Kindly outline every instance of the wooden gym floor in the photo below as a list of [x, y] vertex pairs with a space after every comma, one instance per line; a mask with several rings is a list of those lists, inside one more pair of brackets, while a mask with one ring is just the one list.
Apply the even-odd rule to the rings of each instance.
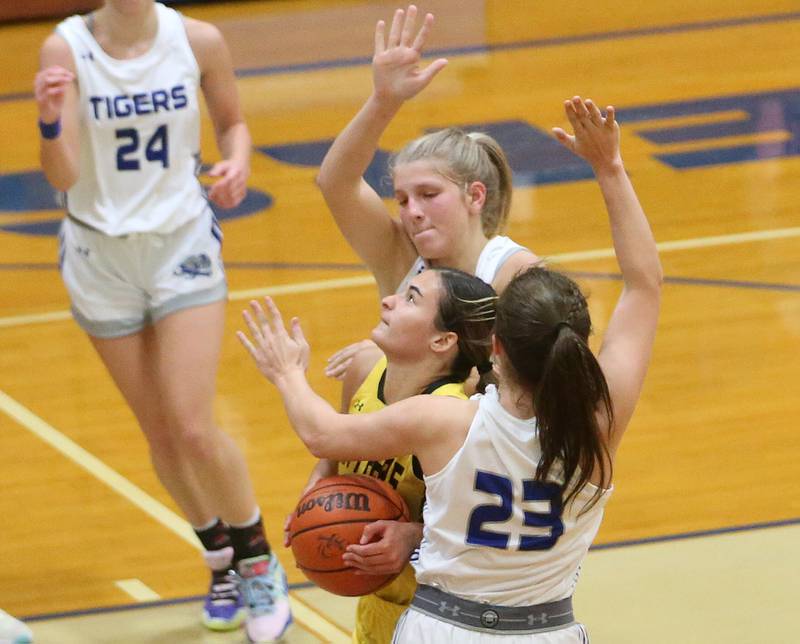
[[[387, 151], [426, 130], [452, 124], [482, 127], [503, 141], [513, 160], [516, 187], [510, 235], [578, 277], [588, 290], [597, 333], [601, 334], [620, 286], [600, 195], [583, 165], [558, 151], [546, 137], [551, 126], [563, 124], [562, 100], [577, 93], [619, 108], [625, 161], [660, 243], [666, 277], [662, 323], [643, 397], [618, 459], [616, 491], [575, 597], [579, 615], [598, 644], [689, 642], [790, 642], [800, 577], [796, 545], [800, 538], [800, 441], [795, 423], [800, 415], [800, 81], [800, 13], [794, 0], [676, 0], [658, 3], [527, 2], [520, 0], [436, 0], [420, 7], [438, 15], [430, 50], [446, 54], [451, 62], [424, 94], [405, 107], [381, 142]], [[240, 642], [244, 636], [204, 633], [196, 618], [207, 577], [191, 532], [155, 478], [135, 422], [70, 314], [57, 270], [55, 231], [60, 214], [38, 171], [36, 113], [30, 90], [39, 46], [54, 22], [0, 26], [4, 54], [0, 62], [0, 233], [0, 466], [3, 473], [0, 607], [29, 620], [39, 643]], [[395, 3], [333, 0], [246, 2], [187, 7], [186, 14], [219, 24], [233, 51], [244, 108], [256, 147], [248, 202], [235, 213], [221, 213], [231, 294], [216, 409], [219, 420], [245, 450], [266, 519], [268, 534], [289, 572], [296, 618], [288, 642], [346, 641], [354, 603], [309, 587], [281, 544], [281, 527], [313, 462], [288, 426], [278, 399], [233, 337], [249, 298], [272, 293], [287, 316], [300, 315], [313, 348], [312, 383], [333, 402], [339, 386], [322, 375], [324, 359], [340, 346], [366, 336], [377, 319], [378, 299], [370, 279], [336, 229], [312, 180], [321, 152], [355, 112], [372, 87], [369, 65], [374, 22], [390, 16]], [[214, 160], [213, 140], [205, 128], [205, 160]]]

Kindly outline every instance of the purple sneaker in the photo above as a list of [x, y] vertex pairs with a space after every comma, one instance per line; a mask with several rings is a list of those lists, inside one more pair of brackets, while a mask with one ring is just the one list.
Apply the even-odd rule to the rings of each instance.
[[239, 562], [238, 566], [242, 590], [249, 612], [245, 627], [249, 642], [259, 644], [278, 642], [292, 622], [288, 593], [288, 585], [283, 568], [275, 555], [271, 554], [245, 559]]
[[235, 572], [230, 569], [234, 552], [232, 547], [227, 547], [219, 550], [204, 552], [204, 557], [212, 573], [210, 588], [203, 607], [202, 623], [209, 629], [215, 631], [228, 631], [238, 629], [247, 617], [247, 612], [244, 607], [244, 601], [239, 589], [239, 579]]

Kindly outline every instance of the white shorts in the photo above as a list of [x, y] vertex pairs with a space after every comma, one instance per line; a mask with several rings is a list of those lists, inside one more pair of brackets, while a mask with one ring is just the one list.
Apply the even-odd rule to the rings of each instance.
[[67, 217], [62, 224], [59, 240], [59, 263], [62, 276], [72, 302], [72, 313], [79, 325], [90, 335], [101, 338], [115, 338], [135, 333], [173, 312], [221, 300], [227, 298], [227, 287], [221, 255], [222, 234], [212, 212], [205, 213], [168, 234], [135, 233], [114, 238]]
[[428, 615], [410, 607], [401, 616], [396, 626], [392, 644], [442, 644], [446, 643], [469, 644], [589, 644], [589, 639], [585, 627], [578, 623], [551, 631], [515, 634], [508, 632], [501, 634], [488, 633], [460, 627]]

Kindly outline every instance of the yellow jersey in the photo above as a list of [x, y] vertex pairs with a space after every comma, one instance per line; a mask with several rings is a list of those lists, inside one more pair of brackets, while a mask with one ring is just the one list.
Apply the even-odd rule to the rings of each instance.
[[[399, 576], [389, 584], [372, 594], [360, 597], [357, 605], [356, 626], [352, 640], [358, 644], [387, 644], [391, 642], [396, 623], [402, 613], [409, 605], [417, 588], [413, 568], [408, 563]], [[404, 499], [409, 509], [411, 521], [421, 523], [425, 492], [422, 471], [418, 459], [411, 454], [379, 461], [351, 461], [339, 462], [338, 474], [361, 474], [376, 477], [389, 483]], [[351, 400], [349, 412], [354, 414], [374, 412], [386, 406], [383, 395], [387, 361], [385, 356], [378, 361]], [[450, 377], [431, 382], [422, 393], [467, 399], [462, 382]]]

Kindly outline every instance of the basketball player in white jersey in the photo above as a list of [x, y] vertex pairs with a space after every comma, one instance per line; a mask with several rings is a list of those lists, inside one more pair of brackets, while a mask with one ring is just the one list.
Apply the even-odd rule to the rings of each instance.
[[245, 317], [251, 336], [238, 335], [263, 374], [277, 386], [295, 431], [317, 457], [336, 459], [377, 459], [413, 448], [425, 475], [424, 536], [416, 569], [418, 588], [411, 606], [398, 621], [394, 642], [523, 643], [563, 644], [589, 641], [584, 626], [574, 619], [571, 600], [582, 561], [598, 529], [611, 490], [612, 468], [617, 449], [635, 408], [651, 356], [659, 312], [662, 272], [655, 241], [626, 172], [619, 151], [619, 129], [611, 106], [604, 117], [594, 103], [576, 97], [564, 103], [574, 136], [556, 127], [555, 135], [566, 147], [590, 163], [606, 200], [615, 251], [623, 277], [623, 289], [595, 358], [587, 342], [592, 327], [587, 304], [577, 285], [564, 275], [541, 267], [530, 268], [513, 278], [499, 298], [492, 353], [499, 385], [468, 401], [436, 396], [416, 396], [364, 415], [339, 414], [310, 388], [305, 377], [309, 349], [296, 318], [289, 336], [274, 304], [268, 299], [269, 318], [255, 301]]
[[[492, 137], [479, 132], [468, 133], [452, 128], [428, 134], [410, 142], [391, 158], [389, 169], [393, 182], [399, 218], [394, 218], [376, 191], [362, 178], [376, 151], [380, 137], [404, 103], [420, 93], [448, 61], [439, 58], [424, 69], [418, 69], [433, 16], [427, 13], [421, 28], [416, 32], [417, 7], [410, 5], [407, 11], [397, 9], [387, 36], [383, 20], [377, 23], [372, 67], [374, 88], [366, 103], [335, 140], [322, 162], [317, 182], [331, 212], [345, 238], [374, 275], [381, 297], [403, 290], [410, 277], [430, 266], [447, 266], [480, 276], [499, 293], [518, 270], [539, 262], [532, 252], [501, 234], [507, 225], [512, 195], [512, 174], [503, 150]], [[331, 357], [325, 374], [341, 378], [354, 354], [364, 345], [357, 342]]]
[[[217, 27], [188, 18], [152, 0], [107, 0], [96, 12], [63, 20], [44, 43], [34, 89], [39, 110], [42, 167], [52, 186], [66, 194], [67, 215], [61, 230], [60, 265], [76, 321], [85, 331], [133, 411], [149, 443], [151, 460], [161, 481], [191, 523], [203, 545], [213, 578], [202, 618], [207, 627], [217, 630], [237, 629], [246, 617], [249, 640], [263, 643], [279, 638], [291, 621], [285, 575], [268, 544], [244, 457], [232, 439], [214, 424], [212, 408], [227, 289], [221, 254], [222, 236], [206, 197], [226, 209], [238, 205], [245, 196], [251, 141], [240, 110], [230, 54]], [[206, 195], [197, 178], [200, 168], [200, 111], [198, 89], [203, 92], [214, 126], [222, 159], [208, 173], [217, 179]]]
[[[387, 37], [383, 20], [376, 25], [373, 65], [374, 90], [366, 103], [336, 139], [324, 158], [317, 182], [332, 214], [344, 236], [375, 277], [381, 297], [404, 292], [411, 278], [431, 266], [453, 267], [476, 275], [500, 292], [516, 272], [539, 261], [532, 252], [502, 234], [508, 221], [512, 192], [512, 173], [500, 144], [486, 134], [449, 128], [423, 136], [405, 145], [389, 162], [400, 219], [394, 218], [378, 194], [362, 178], [378, 147], [379, 138], [405, 102], [420, 93], [447, 62], [439, 59], [422, 71], [418, 67], [433, 17], [428, 13], [421, 28], [415, 34], [416, 8], [396, 11]], [[343, 379], [355, 355], [361, 350], [374, 351], [374, 345], [367, 340], [346, 346], [328, 359], [326, 375]], [[374, 539], [368, 547], [373, 551], [380, 549], [386, 557], [394, 557], [397, 533], [409, 533], [415, 528], [412, 524], [381, 522], [381, 539]], [[332, 463], [319, 462], [309, 479], [309, 485], [335, 469]], [[474, 377], [466, 387], [472, 391]]]

